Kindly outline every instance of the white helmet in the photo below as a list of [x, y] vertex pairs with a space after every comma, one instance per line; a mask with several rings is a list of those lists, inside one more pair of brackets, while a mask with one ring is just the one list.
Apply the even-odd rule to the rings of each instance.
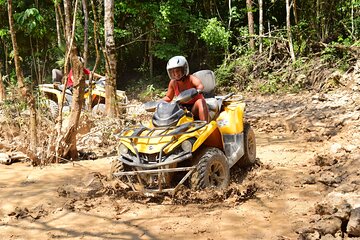
[[[183, 77], [188, 75], [189, 73], [189, 68], [188, 63], [185, 57], [183, 56], [174, 56], [168, 61], [166, 69], [167, 69], [167, 72], [170, 79], [180, 80], [184, 78]], [[178, 68], [182, 70], [182, 72], [180, 75], [175, 73], [175, 72], [171, 70], [176, 69]]]

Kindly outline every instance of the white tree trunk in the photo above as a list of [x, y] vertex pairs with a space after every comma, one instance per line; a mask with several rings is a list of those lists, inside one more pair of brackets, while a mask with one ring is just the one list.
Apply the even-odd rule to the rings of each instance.
[[291, 7], [289, 1], [290, 0], [286, 0], [286, 19], [287, 31], [289, 47], [290, 54], [293, 64], [296, 61], [294, 52], [293, 48], [292, 37], [291, 30], [290, 15], [290, 11]]
[[262, 53], [263, 49], [263, 44], [262, 39], [264, 34], [263, 17], [263, 0], [259, 0], [258, 3], [259, 1], [259, 52]]

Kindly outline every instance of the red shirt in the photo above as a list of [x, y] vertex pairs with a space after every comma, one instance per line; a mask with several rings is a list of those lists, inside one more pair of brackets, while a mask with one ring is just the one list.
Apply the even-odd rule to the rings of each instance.
[[[72, 69], [71, 69], [68, 75], [67, 87], [69, 87], [73, 86], [73, 83], [72, 78], [73, 74]], [[90, 75], [91, 71], [89, 69], [83, 68], [83, 73], [87, 75]]]
[[[186, 76], [184, 81], [183, 82], [185, 86], [185, 88], [183, 87], [180, 92], [178, 81], [173, 81], [174, 95], [177, 96], [179, 95], [181, 91], [188, 90], [186, 89], [196, 88], [189, 79], [194, 76], [190, 75], [187, 75], [189, 76]], [[199, 94], [194, 97], [194, 98], [187, 102], [182, 104], [193, 104], [199, 99], [204, 99], [203, 95], [201, 94]]]

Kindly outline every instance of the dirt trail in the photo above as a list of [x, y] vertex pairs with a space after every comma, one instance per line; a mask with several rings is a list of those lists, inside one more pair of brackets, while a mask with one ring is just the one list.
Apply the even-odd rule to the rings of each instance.
[[[83, 183], [86, 179], [87, 174], [97, 171], [104, 174], [108, 172], [110, 160], [106, 158], [93, 161], [82, 161], [77, 164], [65, 164], [46, 167], [41, 169], [30, 167], [20, 163], [9, 166], [4, 166], [0, 169], [2, 225], [0, 227], [1, 235], [15, 239], [44, 239], [56, 237], [77, 239], [182, 239], [187, 238], [202, 239], [275, 239], [279, 237], [292, 238], [296, 236], [294, 230], [302, 224], [301, 218], [318, 199], [320, 189], [318, 187], [302, 188], [300, 183], [304, 173], [303, 168], [314, 155], [311, 145], [293, 145], [298, 139], [291, 139], [287, 136], [267, 139], [266, 136], [258, 135], [258, 155], [263, 165], [261, 168], [249, 173], [247, 177], [256, 178], [261, 190], [254, 199], [249, 200], [239, 205], [235, 205], [230, 199], [225, 203], [204, 204], [178, 205], [151, 203], [144, 204], [130, 201], [122, 198], [118, 199], [106, 196], [76, 200], [76, 194], [86, 190]], [[28, 214], [32, 216], [21, 219], [16, 219], [12, 216], [6, 216], [12, 214]], [[30, 213], [22, 213], [26, 207]]]
[[[353, 187], [348, 193], [354, 194], [353, 202], [355, 206], [360, 197], [359, 190], [355, 185], [359, 182], [359, 175], [341, 160], [346, 157], [348, 163], [359, 151], [358, 131], [359, 117], [349, 115], [348, 106], [356, 108], [357, 100], [348, 105], [342, 105], [335, 108], [319, 108], [320, 104], [334, 102], [311, 102], [315, 99], [309, 95], [309, 100], [304, 100], [303, 96], [285, 96], [280, 99], [276, 98], [249, 99], [249, 120], [254, 127], [257, 135], [257, 153], [260, 165], [241, 176], [238, 172], [235, 176], [244, 177], [243, 181], [233, 178], [230, 188], [255, 185], [258, 189], [250, 199], [240, 200], [233, 196], [226, 197], [223, 201], [215, 201], [208, 203], [175, 204], [170, 197], [158, 198], [126, 198], [112, 194], [104, 194], [104, 187], [97, 179], [87, 187], [84, 185], [90, 178], [92, 171], [107, 175], [112, 157], [49, 166], [42, 168], [29, 167], [24, 163], [16, 163], [8, 166], [0, 165], [0, 220], [0, 239], [184, 239], [297, 239], [302, 228], [309, 224], [321, 221], [321, 217], [316, 213], [316, 208], [327, 196], [345, 183], [346, 187]], [[348, 138], [345, 130], [354, 133]], [[340, 125], [336, 126], [338, 119], [344, 120]], [[327, 176], [330, 171], [337, 176]], [[202, 193], [205, 199], [210, 193]], [[353, 114], [360, 112], [352, 109]], [[331, 156], [337, 156], [334, 162]], [[319, 155], [324, 156], [320, 162]], [[339, 115], [333, 117], [334, 112]]]

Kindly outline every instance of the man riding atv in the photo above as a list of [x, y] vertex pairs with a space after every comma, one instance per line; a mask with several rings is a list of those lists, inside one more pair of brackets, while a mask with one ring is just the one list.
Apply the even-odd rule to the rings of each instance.
[[[202, 70], [190, 75], [185, 57], [175, 57], [170, 59], [167, 69], [171, 79], [166, 97], [163, 100], [145, 103], [145, 109], [149, 112], [154, 112], [150, 123], [127, 127], [117, 135], [119, 142], [118, 150], [119, 158], [113, 161], [110, 170], [111, 175], [131, 187], [133, 191], [150, 192], [176, 192], [182, 184], [194, 189], [213, 188], [223, 189], [228, 186], [230, 178], [230, 168], [239, 167], [247, 167], [253, 165], [256, 159], [256, 144], [255, 135], [249, 123], [245, 121], [245, 104], [241, 97], [230, 93], [224, 96], [213, 96], [215, 84], [215, 74], [209, 70]], [[204, 96], [199, 94], [199, 90], [204, 93]], [[194, 105], [186, 108], [189, 103]], [[196, 117], [202, 119], [197, 121]]]
[[[83, 73], [88, 76], [89, 76], [92, 80], [94, 76], [94, 80], [95, 79], [105, 78], [105, 76], [103, 76], [94, 72], [93, 74], [89, 69], [88, 69], [84, 67], [83, 69]], [[73, 72], [71, 68], [70, 71], [68, 75], [67, 87], [73, 87]], [[81, 63], [84, 64], [84, 60], [81, 56], [78, 57]]]
[[[166, 67], [168, 75], [170, 79], [166, 95], [163, 100], [170, 103], [173, 99], [175, 95], [176, 98], [182, 91], [195, 88], [200, 94], [204, 88], [204, 87], [200, 79], [199, 79], [193, 75], [189, 74], [189, 68], [188, 63], [185, 57], [181, 56], [176, 56], [171, 58], [168, 62]], [[203, 95], [199, 94], [188, 102], [181, 104], [184, 106], [190, 111], [191, 111], [195, 118], [201, 120], [208, 122], [209, 120], [209, 115], [208, 108]]]
[[[52, 79], [53, 83], [60, 83], [62, 82], [63, 74], [61, 70], [57, 69], [53, 69], [52, 72]], [[88, 69], [84, 67], [83, 69], [83, 73], [88, 76], [92, 79], [96, 79], [105, 78], [105, 76], [103, 76], [97, 73], [93, 73]], [[73, 72], [71, 68], [68, 75], [68, 80], [66, 86], [68, 88], [72, 88], [73, 86]], [[78, 56], [78, 58], [82, 64], [84, 64], [84, 60], [82, 57]]]
[[[62, 99], [62, 92], [65, 86], [61, 84], [63, 76], [62, 70], [54, 69], [52, 71], [52, 84], [40, 84], [39, 87], [40, 92], [45, 99], [44, 103], [49, 108], [51, 116], [55, 118], [59, 115], [59, 106]], [[90, 81], [86, 80], [86, 87], [84, 96], [84, 100], [90, 98], [91, 98], [91, 106], [89, 106], [91, 109], [93, 114], [97, 115], [105, 113], [105, 104], [106, 100], [105, 87], [106, 78], [100, 75], [101, 74], [94, 73], [94, 77], [99, 79], [90, 83]], [[71, 91], [73, 83], [72, 80], [72, 71], [71, 69], [68, 78], [67, 86], [65, 90], [65, 97], [63, 105], [63, 112], [70, 111], [72, 99], [72, 91]], [[128, 102], [127, 95], [126, 97], [125, 91], [116, 90], [116, 100], [119, 106], [125, 106]], [[87, 76], [91, 74], [90, 70], [84, 68], [84, 72]], [[85, 101], [85, 104], [88, 104], [88, 101]], [[79, 57], [79, 58], [81, 62], [81, 57]]]

